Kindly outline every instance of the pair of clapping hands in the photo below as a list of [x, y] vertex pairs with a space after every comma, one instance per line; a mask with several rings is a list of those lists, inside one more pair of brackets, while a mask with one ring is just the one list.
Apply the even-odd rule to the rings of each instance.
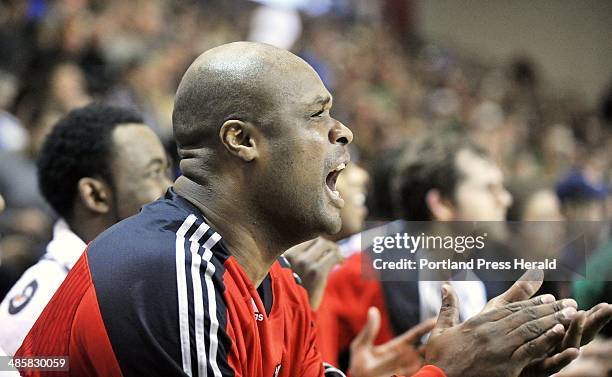
[[[566, 366], [579, 355], [579, 347], [591, 341], [600, 330], [612, 317], [612, 305], [601, 303], [587, 311], [578, 311], [576, 302], [571, 299], [556, 300], [552, 295], [544, 295], [531, 298], [541, 286], [544, 276], [543, 271], [531, 270], [503, 294], [491, 300], [479, 314], [459, 324], [459, 304], [457, 296], [450, 285], [444, 284], [442, 290], [442, 305], [438, 318], [421, 323], [403, 334], [382, 345], [373, 345], [380, 326], [380, 314], [376, 308], [370, 308], [367, 323], [351, 344], [350, 373], [352, 377], [387, 377], [393, 375], [411, 375], [423, 364], [431, 364], [443, 369], [448, 377], [531, 377], [550, 376]], [[311, 303], [315, 308], [321, 298], [329, 271], [341, 258], [336, 246], [329, 241], [318, 239], [297, 246], [289, 250], [286, 254], [303, 279], [311, 298]], [[417, 346], [422, 336], [431, 331], [427, 345]]]
[[[444, 370], [448, 377], [534, 377], [549, 376], [561, 370], [579, 355], [579, 348], [592, 340], [599, 331], [612, 317], [612, 305], [600, 304], [585, 312], [576, 310], [576, 303], [573, 299], [556, 300], [551, 294], [530, 298], [542, 284], [544, 274], [540, 271], [534, 270], [528, 272], [505, 293], [491, 300], [479, 314], [460, 324], [457, 296], [450, 285], [444, 285], [442, 306], [438, 318], [421, 324], [385, 344], [374, 346], [373, 341], [376, 337], [381, 317], [375, 308], [370, 309], [368, 323], [351, 345], [351, 376], [356, 377], [387, 377], [394, 374], [408, 375], [415, 372], [422, 363], [435, 365]], [[422, 335], [432, 330], [426, 346], [415, 347]]]

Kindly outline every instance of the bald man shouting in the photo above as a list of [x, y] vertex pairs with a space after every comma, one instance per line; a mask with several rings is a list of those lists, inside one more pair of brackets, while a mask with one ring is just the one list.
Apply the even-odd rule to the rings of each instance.
[[[178, 376], [315, 377], [343, 375], [333, 367], [325, 367], [315, 346], [315, 334], [306, 291], [297, 284], [292, 273], [278, 258], [288, 248], [322, 234], [338, 232], [341, 227], [340, 212], [343, 202], [335, 187], [337, 177], [349, 161], [347, 146], [354, 138], [350, 130], [329, 115], [333, 100], [314, 70], [296, 55], [267, 45], [240, 42], [221, 46], [203, 53], [185, 73], [176, 95], [173, 124], [183, 172], [163, 199], [144, 207], [140, 214], [118, 223], [92, 242], [22, 344], [16, 356], [69, 355], [71, 376]], [[514, 376], [558, 346], [576, 310], [573, 300], [555, 301], [550, 295], [527, 300], [533, 289], [525, 282], [506, 296], [514, 299], [494, 304], [490, 310], [467, 324], [456, 325], [456, 298], [450, 287], [445, 287], [443, 309], [428, 352], [430, 363], [417, 376]], [[358, 350], [365, 362], [381, 356], [366, 346]], [[29, 370], [25, 375], [44, 375], [45, 371]], [[567, 352], [556, 359], [569, 357]]]

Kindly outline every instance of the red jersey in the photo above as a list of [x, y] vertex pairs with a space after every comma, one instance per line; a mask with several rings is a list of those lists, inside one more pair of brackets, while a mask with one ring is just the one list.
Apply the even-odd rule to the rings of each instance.
[[331, 273], [326, 288], [321, 304], [316, 314], [317, 318], [318, 346], [324, 360], [334, 365], [339, 365], [340, 351], [348, 351], [350, 344], [367, 322], [367, 312], [369, 307], [374, 306], [381, 312], [381, 325], [379, 333], [374, 343], [378, 345], [387, 342], [396, 336], [390, 322], [380, 281], [373, 279], [364, 279], [362, 272], [362, 253], [356, 253], [347, 258], [342, 266]]
[[[324, 366], [316, 345], [316, 333], [305, 289], [296, 283], [291, 270], [276, 262], [260, 287], [256, 289], [225, 246], [221, 236], [208, 225], [199, 210], [170, 190], [165, 198], [144, 207], [140, 213], [111, 227], [90, 244], [41, 315], [17, 352], [16, 356], [69, 356], [70, 376], [179, 376], [306, 377], [343, 376], [336, 368]], [[29, 371], [26, 376], [66, 375], [66, 373]], [[425, 374], [434, 377], [444, 376], [439, 374]]]

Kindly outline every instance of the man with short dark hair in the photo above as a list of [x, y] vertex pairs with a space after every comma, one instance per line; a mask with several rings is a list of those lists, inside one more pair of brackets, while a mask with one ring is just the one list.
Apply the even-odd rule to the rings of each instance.
[[[392, 197], [396, 214], [403, 220], [420, 222], [471, 221], [503, 221], [512, 198], [504, 186], [502, 172], [482, 148], [462, 136], [433, 134], [411, 141], [400, 151], [391, 170], [388, 196]], [[389, 344], [397, 344], [422, 327], [421, 323], [437, 316], [444, 301], [436, 294], [445, 283], [414, 275], [404, 281], [364, 278], [365, 254], [357, 253], [346, 260], [344, 264], [331, 273], [326, 291], [317, 314], [318, 335], [319, 347], [326, 362], [335, 363], [348, 358], [350, 371], [356, 369], [355, 344], [363, 344], [363, 328], [377, 328], [369, 332], [369, 346], [382, 348]], [[508, 286], [501, 283], [485, 284], [471, 271], [468, 279], [446, 283], [453, 286], [462, 304], [459, 310], [459, 317], [464, 321], [480, 313], [487, 301], [503, 291]], [[415, 344], [412, 348], [404, 343], [401, 353], [391, 348], [385, 353], [387, 362], [384, 366], [395, 366], [400, 372], [408, 373], [418, 367], [422, 361]], [[402, 221], [386, 225], [390, 232], [405, 231]], [[402, 355], [404, 363], [397, 365], [398, 355]], [[406, 271], [405, 276], [418, 273], [413, 271]], [[372, 313], [371, 307], [377, 308], [379, 313]], [[414, 360], [412, 364], [405, 361], [410, 358]]]
[[9, 292], [0, 306], [0, 346], [11, 355], [15, 352], [44, 308], [90, 241], [107, 228], [119, 221], [138, 212], [141, 206], [162, 196], [170, 182], [166, 173], [168, 163], [163, 147], [155, 134], [144, 124], [141, 116], [131, 110], [100, 104], [93, 104], [71, 112], [59, 121], [47, 138], [38, 157], [38, 176], [40, 189], [46, 200], [61, 218], [54, 226], [53, 240], [48, 244], [46, 253], [39, 262], [27, 270]]
[[[329, 114], [333, 99], [313, 69], [301, 59], [287, 51], [263, 44], [240, 42], [215, 47], [199, 56], [186, 72], [176, 94], [173, 123], [182, 173], [164, 198], [144, 207], [140, 213], [108, 229], [89, 245], [20, 347], [17, 356], [69, 355], [71, 376], [186, 376], [303, 377], [342, 376], [336, 368], [324, 366], [316, 346], [313, 318], [305, 290], [296, 284], [291, 271], [276, 260], [288, 248], [323, 234], [341, 230], [340, 210], [344, 202], [336, 190], [336, 179], [348, 161], [347, 145], [352, 141], [352, 132]], [[556, 301], [551, 295], [522, 301], [532, 294], [532, 284], [522, 282], [472, 323], [456, 325], [457, 300], [452, 287], [443, 287], [444, 303], [428, 352], [429, 365], [416, 375], [420, 377], [516, 376], [531, 362], [543, 357], [560, 342], [575, 311], [573, 300]], [[470, 359], [460, 357], [465, 348], [472, 351]], [[479, 338], [468, 334], [486, 334], [495, 335]], [[504, 300], [519, 301], [508, 306]], [[31, 370], [26, 376], [42, 374]]]
[[491, 160], [484, 149], [467, 139], [458, 135], [441, 135], [433, 134], [415, 141], [406, 148], [398, 159], [391, 185], [395, 205], [401, 218], [410, 221], [505, 221], [507, 209], [512, 204], [512, 197], [503, 185], [503, 175], [497, 164]]
[[[394, 205], [394, 211], [401, 219], [411, 221], [433, 221], [490, 220], [503, 221], [507, 207], [511, 202], [511, 198], [503, 186], [501, 171], [488, 159], [484, 150], [464, 138], [438, 135], [432, 135], [412, 141], [396, 151], [395, 163], [389, 169], [388, 193], [378, 193], [388, 197]], [[440, 310], [441, 300], [438, 294], [443, 282], [415, 278], [408, 281], [381, 281], [363, 278], [362, 268], [364, 255], [358, 253], [348, 258], [344, 265], [332, 272], [318, 316], [319, 338], [320, 348], [326, 362], [337, 363], [346, 357], [351, 343], [367, 323], [369, 307], [373, 306], [379, 309], [381, 313], [379, 334], [375, 334], [375, 344], [382, 344], [422, 323], [436, 316]], [[480, 312], [487, 302], [486, 288], [481, 281], [475, 278], [467, 281], [452, 282], [462, 302], [461, 318], [466, 319]], [[395, 222], [386, 226], [390, 229], [400, 223]], [[414, 368], [418, 366], [418, 357], [416, 361]]]

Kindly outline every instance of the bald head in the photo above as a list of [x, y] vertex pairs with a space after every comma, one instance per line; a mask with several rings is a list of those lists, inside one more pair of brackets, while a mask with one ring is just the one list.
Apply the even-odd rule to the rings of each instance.
[[206, 147], [215, 147], [218, 143], [218, 131], [222, 124], [228, 120], [233, 119], [251, 123], [261, 127], [263, 132], [273, 131], [264, 127], [271, 122], [270, 118], [284, 102], [291, 100], [295, 87], [296, 76], [318, 76], [306, 62], [288, 51], [264, 44], [248, 42], [236, 42], [217, 47], [205, 52], [194, 61], [183, 77], [176, 95], [173, 116], [173, 125], [175, 138], [180, 149], [188, 149]]
[[[180, 165], [182, 176], [177, 179], [174, 186], [178, 193], [195, 203], [205, 206], [208, 213], [234, 213], [233, 221], [242, 218], [247, 227], [257, 226], [257, 232], [267, 228], [268, 235], [262, 237], [282, 245], [282, 250], [323, 233], [336, 233], [341, 225], [339, 210], [343, 203], [335, 188], [337, 173], [348, 160], [347, 144], [353, 139], [350, 130], [331, 116], [332, 97], [315, 71], [306, 62], [287, 51], [263, 44], [239, 42], [221, 46], [208, 51], [198, 57], [185, 74], [177, 92], [173, 117], [174, 131], [181, 159]], [[265, 249], [274, 250], [277, 245]]]

